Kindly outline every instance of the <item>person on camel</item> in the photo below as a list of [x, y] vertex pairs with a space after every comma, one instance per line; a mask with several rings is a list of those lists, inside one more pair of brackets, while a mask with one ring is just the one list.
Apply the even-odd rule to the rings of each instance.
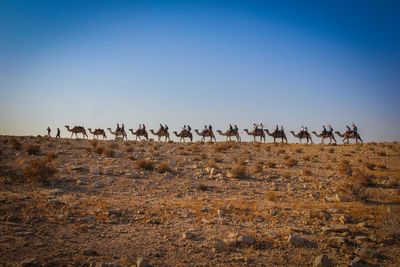
[[352, 126], [353, 129], [352, 130], [353, 134], [356, 134], [357, 132], [357, 127], [353, 121]]
[[305, 131], [304, 128], [304, 126], [301, 126], [300, 135], [301, 136], [303, 136]]
[[328, 132], [327, 131], [325, 127], [325, 125], [322, 126], [323, 128], [322, 134], [324, 135]]
[[237, 125], [234, 125], [234, 132], [237, 133], [238, 133], [238, 129]]
[[333, 129], [331, 125], [329, 123], [328, 128], [328, 133], [331, 135], [333, 133]]
[[232, 133], [233, 132], [233, 128], [231, 124], [229, 126], [229, 133]]
[[346, 126], [346, 134], [350, 134], [352, 132], [349, 126], [347, 124]]
[[212, 127], [213, 126], [209, 125], [208, 129], [209, 131], [210, 136], [212, 133]]

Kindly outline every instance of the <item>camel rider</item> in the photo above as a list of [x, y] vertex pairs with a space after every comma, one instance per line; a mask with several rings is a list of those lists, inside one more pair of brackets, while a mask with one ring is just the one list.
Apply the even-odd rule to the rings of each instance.
[[46, 135], [50, 137], [51, 130], [49, 126], [47, 129], [48, 134]]
[[186, 131], [186, 125], [184, 125], [181, 129], [182, 133], [184, 131]]
[[322, 134], [326, 134], [327, 132], [326, 127], [325, 129], [325, 125], [323, 125], [323, 129]]
[[164, 131], [164, 128], [162, 124], [160, 124], [160, 131]]
[[229, 133], [232, 133], [233, 132], [233, 128], [231, 124], [229, 126]]
[[190, 132], [191, 130], [191, 128], [189, 124], [187, 127], [187, 131]]
[[279, 130], [278, 124], [277, 126], [276, 124], [275, 132], [278, 132]]
[[204, 133], [208, 132], [208, 129], [206, 125], [204, 127]]
[[209, 132], [210, 136], [212, 132], [212, 127], [213, 126], [209, 125]]
[[260, 123], [260, 127], [263, 132], [263, 125], [264, 124]]
[[281, 125], [281, 132], [283, 133], [284, 132], [283, 125]]
[[258, 129], [258, 125], [255, 123], [253, 123], [254, 131], [253, 129], [252, 134], [255, 134], [256, 133]]
[[143, 132], [144, 132], [146, 128], [144, 123], [143, 125]]
[[302, 136], [304, 133], [304, 126], [301, 126], [300, 135]]
[[357, 127], [354, 123], [353, 121], [352, 126], [354, 135], [355, 134], [357, 133]]
[[329, 123], [328, 128], [328, 133], [331, 134], [333, 133], [333, 129], [331, 125]]
[[234, 125], [234, 132], [237, 133], [238, 133], [238, 129], [237, 125]]
[[123, 132], [124, 132], [124, 124], [122, 124], [120, 131]]
[[169, 128], [168, 128], [167, 124], [165, 124], [164, 129], [164, 131], [168, 131]]
[[120, 127], [118, 123], [117, 122], [117, 127], [116, 132], [120, 132]]
[[352, 132], [349, 126], [347, 124], [346, 126], [346, 133], [349, 134]]
[[307, 133], [308, 133], [308, 128], [306, 126], [304, 132]]

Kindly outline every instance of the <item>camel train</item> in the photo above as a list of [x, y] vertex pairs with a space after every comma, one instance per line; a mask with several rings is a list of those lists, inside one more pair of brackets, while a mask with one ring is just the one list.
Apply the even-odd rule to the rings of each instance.
[[[347, 131], [342, 134], [338, 131], [334, 132], [329, 124], [329, 130], [326, 130], [323, 125], [323, 131], [319, 134], [315, 131], [311, 131], [312, 134], [321, 139], [321, 143], [324, 144], [325, 140], [329, 140], [329, 145], [333, 142], [336, 144], [335, 134], [343, 139], [343, 143], [348, 144], [350, 143], [350, 139], [354, 139], [356, 143], [360, 142], [363, 143], [363, 141], [358, 133], [355, 125], [353, 123], [353, 131], [347, 126]], [[253, 137], [253, 142], [266, 142], [266, 136], [272, 137], [274, 143], [281, 141], [283, 143], [288, 143], [285, 132], [282, 126], [279, 130], [277, 125], [273, 132], [271, 132], [261, 126], [254, 124], [254, 128], [251, 132], [249, 129], [242, 129], [246, 134]], [[227, 131], [218, 130], [216, 131], [220, 136], [224, 136], [227, 141], [232, 141], [232, 137], [235, 138], [236, 142], [241, 142], [241, 138], [237, 126], [234, 128], [230, 125]], [[186, 139], [193, 143], [193, 135], [190, 126], [184, 126], [179, 133], [177, 131], [173, 131], [174, 135], [179, 138], [179, 142], [186, 142]], [[152, 135], [157, 136], [158, 141], [171, 141], [167, 125], [160, 125], [160, 129], [156, 132], [153, 129], [149, 130]], [[205, 128], [200, 132], [197, 128], [193, 131], [199, 136], [201, 141], [206, 141], [206, 139], [216, 142], [216, 138], [211, 126]], [[293, 131], [289, 132], [299, 141], [300, 145], [305, 138], [307, 144], [314, 143], [311, 135], [306, 128], [303, 127], [297, 134]], [[114, 132], [111, 128], [106, 128], [114, 137], [116, 139], [128, 140], [128, 136], [122, 123], [122, 127], [117, 126]], [[142, 138], [149, 140], [149, 135], [143, 123], [143, 128], [141, 125], [135, 132], [133, 129], [129, 129], [130, 133], [135, 136], [135, 140], [142, 140]], [[71, 139], [74, 134], [77, 139], [79, 134], [82, 134], [82, 138], [88, 138], [87, 132], [83, 126], [75, 126], [72, 128], [66, 124], [66, 128], [71, 134]], [[92, 128], [88, 128], [89, 133], [93, 135], [93, 139], [102, 137], [104, 141], [107, 137], [104, 129], [97, 128], [93, 132]]]

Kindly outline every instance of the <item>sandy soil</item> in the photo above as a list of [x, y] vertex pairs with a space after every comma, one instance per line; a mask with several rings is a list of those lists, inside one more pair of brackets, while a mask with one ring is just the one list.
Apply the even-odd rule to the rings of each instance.
[[165, 143], [145, 141], [90, 141], [86, 140], [0, 136], [0, 262], [5, 266], [44, 266], [110, 264], [125, 266], [149, 264], [155, 266], [271, 266], [311, 266], [318, 256], [325, 255], [332, 266], [358, 266], [362, 263], [374, 266], [400, 266], [400, 143], [370, 143], [362, 145], [319, 145], [240, 143], [229, 142], [207, 143]]

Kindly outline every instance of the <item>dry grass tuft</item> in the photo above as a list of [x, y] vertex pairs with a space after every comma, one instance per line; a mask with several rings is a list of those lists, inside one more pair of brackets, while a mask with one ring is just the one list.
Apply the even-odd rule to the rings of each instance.
[[223, 152], [229, 150], [231, 147], [232, 149], [233, 144], [230, 142], [220, 142], [222, 143], [217, 143], [214, 147], [214, 151], [217, 152]]
[[171, 172], [171, 168], [168, 161], [163, 161], [156, 167], [158, 168], [156, 168], [159, 173]]
[[310, 155], [304, 155], [303, 158], [305, 161], [309, 161], [310, 159]]
[[89, 142], [92, 147], [95, 148], [96, 148], [96, 147], [98, 144], [98, 140], [90, 140]]
[[231, 173], [233, 178], [242, 179], [247, 177], [247, 169], [246, 167], [239, 164], [232, 168]]
[[370, 186], [375, 184], [373, 181], [374, 176], [370, 175], [367, 175], [366, 173], [359, 169], [355, 169], [353, 173], [352, 179], [355, 184], [358, 184], [364, 186]]
[[289, 167], [293, 167], [297, 165], [297, 160], [293, 159], [294, 158], [290, 158], [286, 160], [285, 159], [284, 165], [285, 163], [285, 166]]
[[100, 146], [99, 146], [95, 148], [94, 151], [94, 152], [98, 154], [102, 154], [104, 150], [104, 147]]
[[306, 169], [302, 170], [302, 175], [307, 176], [311, 176], [312, 175], [312, 171], [309, 169]]
[[32, 160], [29, 164], [28, 166], [23, 169], [23, 174], [27, 181], [33, 184], [39, 185], [37, 184], [41, 183], [44, 184], [48, 184], [49, 182], [49, 178], [53, 177], [57, 171], [52, 166], [48, 165], [46, 160], [44, 159], [40, 160], [39, 159], [35, 160]]
[[350, 167], [350, 162], [347, 160], [343, 160], [339, 163], [338, 167], [338, 171], [342, 174], [343, 174], [347, 176], [351, 176], [353, 171], [351, 165]]
[[278, 156], [280, 154], [284, 154], [285, 152], [285, 150], [283, 149], [279, 149], [277, 152]]
[[274, 162], [268, 162], [267, 165], [268, 168], [275, 168], [276, 167], [276, 163]]
[[57, 158], [57, 154], [54, 152], [50, 152], [46, 155], [45, 160], [50, 161], [51, 161]]
[[145, 159], [141, 159], [143, 160], [139, 160], [135, 162], [135, 166], [140, 170], [153, 170], [154, 168], [154, 163], [152, 161]]
[[16, 150], [20, 150], [21, 148], [21, 143], [19, 143], [16, 139], [12, 139], [10, 140], [11, 146], [12, 148]]
[[303, 152], [303, 148], [296, 148], [295, 151], [297, 153], [302, 153]]
[[107, 148], [102, 151], [102, 155], [108, 157], [114, 157], [115, 155], [115, 151], [111, 148]]
[[269, 201], [273, 202], [279, 200], [280, 197], [278, 193], [274, 191], [269, 191], [266, 193], [266, 197]]
[[377, 153], [378, 155], [384, 157], [382, 156], [387, 156], [387, 153], [384, 151], [378, 151]]
[[334, 153], [335, 151], [335, 149], [333, 148], [331, 148], [327, 151], [330, 153]]
[[24, 149], [26, 153], [27, 152], [30, 155], [35, 155], [39, 154], [41, 150], [41, 146], [39, 145], [32, 144], [28, 144]]
[[376, 166], [375, 164], [369, 162], [365, 162], [364, 165], [367, 169], [372, 170], [374, 170]]
[[133, 147], [129, 145], [129, 146], [126, 147], [122, 150], [125, 152], [129, 152], [130, 153], [134, 151], [134, 148]]

